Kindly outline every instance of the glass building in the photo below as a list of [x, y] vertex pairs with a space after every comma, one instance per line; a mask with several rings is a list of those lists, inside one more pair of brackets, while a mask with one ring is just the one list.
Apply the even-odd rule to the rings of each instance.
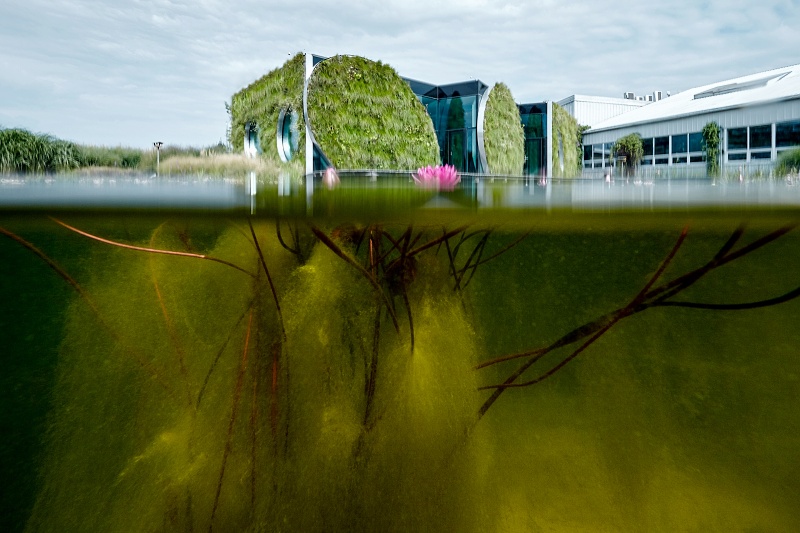
[[485, 96], [489, 86], [479, 80], [474, 80], [440, 86], [404, 78], [426, 109], [432, 120], [438, 141], [442, 164], [452, 164], [459, 172], [484, 172], [478, 150], [478, 112], [481, 101]]
[[522, 104], [518, 106], [525, 136], [524, 150], [525, 154], [525, 164], [522, 172], [526, 175], [547, 176], [547, 143], [548, 131], [547, 102], [542, 103]]

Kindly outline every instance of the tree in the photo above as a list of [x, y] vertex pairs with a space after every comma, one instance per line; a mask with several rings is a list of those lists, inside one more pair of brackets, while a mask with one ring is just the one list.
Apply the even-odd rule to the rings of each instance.
[[641, 135], [637, 133], [632, 133], [617, 140], [612, 147], [612, 154], [618, 157], [625, 157], [626, 163], [624, 167], [626, 176], [634, 175], [636, 169], [643, 156], [643, 145]]
[[704, 127], [702, 131], [703, 139], [703, 145], [706, 157], [707, 172], [709, 177], [717, 177], [719, 174], [719, 156], [720, 134], [720, 126], [715, 122], [709, 122]]

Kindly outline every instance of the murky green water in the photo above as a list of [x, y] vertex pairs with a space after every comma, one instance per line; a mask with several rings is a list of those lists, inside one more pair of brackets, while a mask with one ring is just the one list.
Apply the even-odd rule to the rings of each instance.
[[2, 339], [2, 524], [5, 529], [37, 531], [800, 531], [800, 359], [799, 236], [795, 209], [671, 210], [636, 212], [401, 210], [383, 218], [367, 208], [352, 218], [315, 203], [315, 218], [61, 213], [0, 214], [0, 335]]

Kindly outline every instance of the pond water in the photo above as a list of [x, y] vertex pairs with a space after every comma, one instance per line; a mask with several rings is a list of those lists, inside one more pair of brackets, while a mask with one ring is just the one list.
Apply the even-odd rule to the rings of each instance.
[[470, 176], [452, 193], [415, 189], [406, 176], [347, 176], [331, 191], [317, 181], [280, 179], [250, 187], [235, 180], [171, 179], [118, 182], [104, 176], [65, 185], [47, 177], [0, 181], [0, 334], [3, 342], [0, 530], [22, 531], [798, 531], [800, 490], [800, 272], [800, 189], [784, 182], [541, 182]]

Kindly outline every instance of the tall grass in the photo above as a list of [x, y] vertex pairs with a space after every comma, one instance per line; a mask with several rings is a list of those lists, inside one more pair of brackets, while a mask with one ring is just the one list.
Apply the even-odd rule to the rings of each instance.
[[[68, 171], [79, 169], [127, 169], [132, 171], [151, 172], [156, 169], [156, 153], [154, 149], [145, 150], [127, 147], [110, 147], [91, 145], [83, 145], [59, 139], [47, 134], [37, 134], [24, 129], [14, 128], [12, 129], [0, 129], [0, 173], [46, 173]], [[171, 164], [174, 168], [192, 167], [187, 161], [193, 158], [197, 160], [193, 167], [211, 169], [210, 174], [218, 175], [223, 174], [222, 168], [226, 161], [233, 165], [232, 171], [238, 172], [241, 164], [233, 159], [227, 160], [216, 157], [229, 152], [226, 145], [221, 143], [205, 148], [185, 147], [170, 145], [164, 146], [159, 153], [162, 167], [172, 158], [184, 159], [184, 162]]]
[[254, 171], [259, 177], [276, 177], [283, 172], [288, 172], [293, 175], [302, 175], [304, 169], [302, 162], [296, 161], [290, 164], [283, 164], [267, 158], [250, 158], [243, 154], [211, 154], [202, 155], [175, 155], [167, 158], [160, 163], [160, 175], [188, 175], [186, 174], [232, 177], [243, 177]]
[[786, 151], [780, 154], [775, 171], [775, 175], [782, 177], [800, 171], [800, 147]]
[[81, 166], [80, 151], [76, 145], [67, 141], [60, 140], [46, 134], [35, 134], [23, 129], [2, 129], [0, 133], [0, 172], [8, 173], [19, 172], [51, 172], [74, 169]]

